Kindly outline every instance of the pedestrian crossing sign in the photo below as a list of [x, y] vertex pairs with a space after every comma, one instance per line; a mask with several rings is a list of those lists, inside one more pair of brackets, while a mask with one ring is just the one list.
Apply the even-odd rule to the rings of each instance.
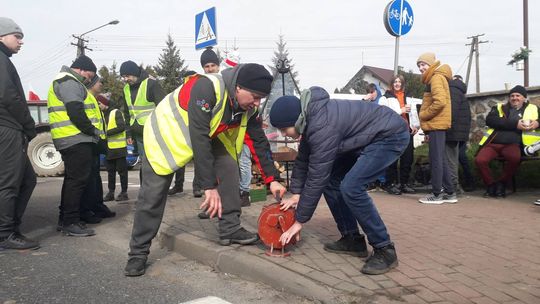
[[217, 44], [217, 39], [216, 16], [216, 11], [215, 6], [209, 9], [200, 13], [195, 16], [195, 49], [197, 50], [212, 46]]

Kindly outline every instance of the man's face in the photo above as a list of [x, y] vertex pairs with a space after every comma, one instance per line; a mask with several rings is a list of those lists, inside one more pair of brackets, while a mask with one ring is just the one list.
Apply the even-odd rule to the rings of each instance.
[[430, 66], [427, 63], [423, 62], [419, 62], [417, 65], [419, 69], [419, 70], [422, 74], [429, 69]]
[[376, 90], [371, 89], [370, 88], [368, 93], [367, 93], [365, 98], [368, 100], [372, 101], [376, 100], [377, 96], [377, 94]]
[[208, 74], [209, 73], [218, 73], [219, 71], [219, 65], [218, 65], [214, 63], [208, 63], [203, 66], [204, 72]]
[[511, 95], [510, 93], [509, 99], [510, 105], [515, 109], [520, 109], [523, 105], [525, 101], [526, 98], [522, 95], [518, 93], [512, 93]]
[[294, 139], [298, 139], [300, 136], [300, 134], [296, 131], [295, 127], [288, 127], [286, 128], [281, 128], [280, 131], [283, 137], [290, 137]]
[[23, 35], [19, 33], [15, 33], [7, 35], [1, 36], [0, 35], [0, 40], [9, 50], [15, 54], [19, 51], [24, 43], [23, 44], [22, 38], [23, 40]]
[[246, 111], [254, 108], [258, 108], [260, 104], [261, 100], [264, 96], [258, 94], [237, 86], [236, 89], [236, 99], [241, 109], [242, 109]]
[[80, 71], [79, 73], [82, 77], [86, 78], [85, 79], [84, 83], [86, 84], [90, 83], [92, 79], [95, 75], [95, 72], [91, 71], [79, 70]]
[[133, 75], [122, 75], [121, 77], [124, 82], [130, 85], [132, 85], [136, 83], [138, 79], [138, 77]]

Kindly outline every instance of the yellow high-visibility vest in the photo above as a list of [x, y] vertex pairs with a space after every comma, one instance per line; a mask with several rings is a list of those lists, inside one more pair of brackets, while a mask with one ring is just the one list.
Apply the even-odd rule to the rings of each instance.
[[[76, 77], [69, 73], [65, 72], [60, 72], [55, 78], [48, 92], [48, 100], [47, 105], [52, 138], [55, 139], [65, 138], [77, 135], [82, 132], [71, 122], [64, 104], [56, 95], [54, 91], [54, 82], [67, 77], [71, 77], [80, 83], [80, 82]], [[103, 118], [96, 99], [91, 93], [87, 91], [87, 96], [84, 101], [85, 114], [98, 131], [101, 138], [105, 138], [105, 134], [103, 128]]]
[[[522, 131], [522, 141], [523, 145], [529, 145], [534, 143], [540, 140], [540, 132], [536, 130], [531, 130], [529, 131]], [[525, 109], [522, 120], [538, 120], [538, 109], [536, 105], [529, 103]], [[490, 127], [484, 134], [483, 138], [480, 140], [479, 145], [483, 145], [494, 131], [494, 129]], [[499, 117], [503, 117], [504, 113], [502, 108], [503, 104], [499, 103], [497, 106]]]
[[141, 82], [135, 98], [135, 103], [132, 102], [131, 94], [129, 85], [127, 83], [124, 87], [124, 93], [126, 104], [128, 107], [130, 115], [130, 120], [129, 124], [132, 125], [137, 121], [139, 125], [144, 126], [145, 123], [148, 117], [156, 107], [155, 103], [147, 101], [147, 88], [148, 78], [147, 78]]
[[[107, 145], [109, 149], [115, 149], [124, 148], [127, 146], [126, 137], [126, 131], [124, 130], [123, 132], [108, 136], [107, 141]], [[123, 115], [121, 112], [116, 109], [113, 109], [109, 114], [109, 118], [107, 126], [107, 131], [111, 130], [117, 127], [116, 114], [117, 110], [121, 115]]]
[[[149, 117], [149, 121], [144, 130], [144, 146], [146, 157], [156, 174], [161, 175], [171, 174], [188, 163], [193, 157], [193, 153], [189, 130], [188, 112], [179, 105], [179, 95], [185, 87], [181, 86], [168, 95], [159, 104]], [[241, 152], [249, 118], [256, 113], [257, 109], [253, 109], [242, 114], [241, 122], [239, 127], [227, 130], [218, 134], [217, 138], [222, 142], [231, 156], [237, 160]], [[215, 89], [216, 103], [212, 110], [209, 137], [213, 137], [222, 120], [228, 96], [227, 90], [221, 75], [193, 75], [187, 80], [199, 77], [205, 77], [211, 80]]]

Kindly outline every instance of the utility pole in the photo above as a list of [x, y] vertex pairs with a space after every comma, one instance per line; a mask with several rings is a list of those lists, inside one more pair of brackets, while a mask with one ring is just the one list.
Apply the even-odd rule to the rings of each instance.
[[84, 39], [83, 36], [89, 33], [99, 29], [108, 25], [115, 25], [119, 23], [119, 21], [118, 20], [114, 20], [91, 30], [79, 35], [71, 35], [78, 41], [75, 43], [71, 43], [71, 45], [77, 46], [77, 58], [82, 55], [85, 55], [85, 51], [86, 49], [90, 51], [93, 51], [84, 44], [88, 42], [88, 40]]
[[479, 41], [478, 37], [485, 35], [486, 34], [480, 34], [472, 36], [466, 38], [468, 39], [472, 39], [471, 43], [465, 45], [469, 46], [470, 44], [471, 48], [469, 55], [469, 59], [466, 77], [466, 85], [468, 86], [469, 82], [471, 66], [472, 64], [473, 54], [475, 54], [475, 58], [476, 80], [476, 93], [480, 93], [480, 79], [479, 56], [479, 44], [482, 43], [486, 43], [490, 41]]
[[[528, 0], [523, 0], [523, 24], [524, 30], [523, 28], [524, 38], [524, 46], [528, 49], [529, 45], [528, 32]], [[524, 86], [527, 87], [529, 86], [529, 59], [528, 57], [524, 59]]]

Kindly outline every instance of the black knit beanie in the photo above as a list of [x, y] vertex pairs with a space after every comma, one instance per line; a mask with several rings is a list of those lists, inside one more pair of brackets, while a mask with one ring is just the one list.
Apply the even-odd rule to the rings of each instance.
[[214, 63], [217, 65], [219, 65], [219, 59], [217, 55], [213, 50], [212, 48], [207, 48], [201, 55], [200, 62], [201, 60], [201, 65], [203, 68], [206, 64], [210, 63]]
[[138, 65], [134, 62], [130, 60], [121, 64], [120, 69], [119, 71], [121, 76], [128, 75], [139, 77], [141, 73], [141, 71]]
[[294, 96], [282, 96], [277, 99], [272, 106], [270, 112], [270, 121], [271, 125], [279, 129], [296, 126], [295, 124], [299, 117], [301, 112], [301, 103], [300, 99]]
[[273, 78], [268, 71], [264, 66], [257, 64], [253, 63], [249, 63], [242, 66], [238, 72], [237, 81], [237, 85], [241, 86], [241, 87], [250, 91], [264, 95], [270, 94]]
[[96, 66], [90, 58], [84, 55], [81, 55], [72, 63], [71, 68], [75, 68], [86, 71], [97, 72], [97, 70]]
[[520, 85], [517, 85], [511, 89], [509, 93], [509, 95], [510, 95], [514, 93], [518, 93], [527, 98], [527, 93], [526, 88]]

